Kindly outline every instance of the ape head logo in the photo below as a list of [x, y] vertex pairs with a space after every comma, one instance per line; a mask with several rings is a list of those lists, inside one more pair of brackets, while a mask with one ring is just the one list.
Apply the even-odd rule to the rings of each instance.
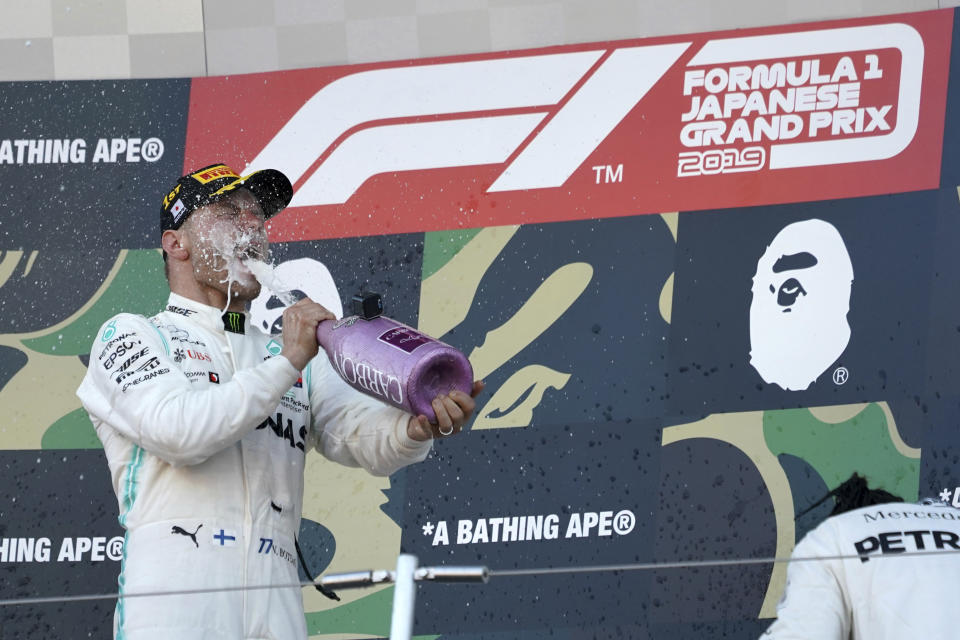
[[287, 292], [297, 300], [307, 297], [327, 308], [339, 318], [343, 315], [342, 303], [334, 280], [328, 269], [319, 261], [309, 258], [300, 258], [281, 263], [274, 268], [274, 283], [278, 286], [282, 285], [283, 291], [273, 291], [264, 286], [259, 295], [251, 304], [250, 315], [253, 325], [268, 335], [280, 334], [282, 330], [282, 314], [287, 305], [277, 294]]
[[851, 331], [847, 320], [853, 276], [852, 265], [842, 237], [833, 225], [817, 218], [788, 225], [778, 233], [759, 260], [753, 281], [750, 317], [751, 364], [766, 383], [778, 385], [787, 390], [805, 390], [842, 354], [849, 342]]

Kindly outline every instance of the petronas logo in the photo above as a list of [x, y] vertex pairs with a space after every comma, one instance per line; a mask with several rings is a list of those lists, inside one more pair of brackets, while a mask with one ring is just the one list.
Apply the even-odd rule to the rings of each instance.
[[107, 326], [102, 335], [101, 340], [103, 342], [107, 342], [115, 335], [116, 331], [116, 320], [112, 320]]
[[282, 347], [276, 340], [272, 340], [266, 345], [266, 349], [272, 356], [278, 356], [282, 351]]

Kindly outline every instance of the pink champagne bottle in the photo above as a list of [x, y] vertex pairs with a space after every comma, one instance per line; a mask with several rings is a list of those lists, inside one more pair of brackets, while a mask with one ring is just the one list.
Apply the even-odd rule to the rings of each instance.
[[370, 317], [371, 313], [343, 318], [337, 321], [322, 321], [317, 328], [317, 339], [326, 352], [335, 370], [349, 385], [364, 393], [414, 415], [424, 415], [433, 423], [438, 422], [430, 403], [434, 398], [455, 389], [471, 394], [473, 384], [473, 370], [467, 357], [454, 347], [426, 335], [404, 324], [383, 316]]

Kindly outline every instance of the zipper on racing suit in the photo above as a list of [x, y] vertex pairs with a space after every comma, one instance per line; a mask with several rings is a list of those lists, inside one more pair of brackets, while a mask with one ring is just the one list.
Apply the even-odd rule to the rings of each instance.
[[[242, 438], [239, 443], [240, 449], [240, 464], [243, 493], [244, 514], [243, 533], [245, 542], [244, 547], [242, 574], [242, 586], [246, 588], [248, 581], [248, 568], [250, 557], [253, 532], [252, 531], [252, 515], [250, 505], [250, 489], [247, 476], [246, 463], [246, 457], [244, 453], [244, 443]], [[240, 370], [229, 332], [224, 332], [228, 352], [233, 368], [231, 378]], [[242, 592], [242, 620], [246, 635], [248, 612], [248, 590], [244, 588]]]

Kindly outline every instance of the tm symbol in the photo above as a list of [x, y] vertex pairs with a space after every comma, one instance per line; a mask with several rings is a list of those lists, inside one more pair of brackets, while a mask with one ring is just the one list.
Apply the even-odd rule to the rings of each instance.
[[612, 165], [597, 165], [591, 167], [595, 174], [595, 184], [606, 184], [619, 183], [623, 181], [623, 164], [621, 163], [615, 167]]

